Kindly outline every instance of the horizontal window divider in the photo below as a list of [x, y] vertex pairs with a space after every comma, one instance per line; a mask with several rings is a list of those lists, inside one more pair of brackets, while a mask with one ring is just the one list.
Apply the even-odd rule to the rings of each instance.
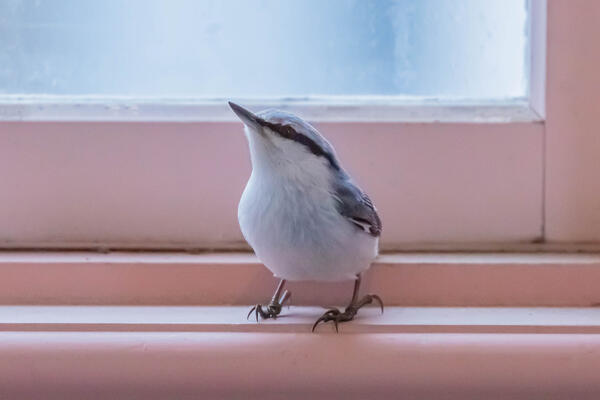
[[220, 98], [216, 99], [179, 99], [112, 97], [59, 96], [0, 96], [0, 121], [55, 121], [100, 122], [104, 121], [145, 122], [240, 122], [227, 106], [227, 101], [232, 100], [256, 110], [276, 108], [299, 114], [304, 118], [316, 122], [398, 122], [425, 123], [430, 122], [483, 123], [539, 122], [543, 120], [525, 98], [489, 99], [463, 99], [459, 98], [360, 96], [259, 99]]

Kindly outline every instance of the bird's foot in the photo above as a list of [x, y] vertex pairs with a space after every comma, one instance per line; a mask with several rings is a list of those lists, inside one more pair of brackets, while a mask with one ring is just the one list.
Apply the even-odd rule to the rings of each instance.
[[271, 318], [276, 319], [280, 313], [282, 309], [284, 304], [291, 298], [291, 292], [286, 290], [283, 294], [280, 299], [273, 298], [270, 303], [266, 305], [257, 304], [251, 308], [247, 316], [247, 320], [254, 312], [257, 323], [259, 315], [260, 315], [262, 319], [266, 319]]
[[384, 306], [382, 300], [378, 295], [372, 294], [368, 294], [357, 302], [351, 304], [342, 312], [338, 309], [334, 308], [327, 310], [314, 324], [312, 328], [313, 333], [319, 323], [324, 322], [333, 321], [336, 331], [339, 332], [338, 327], [339, 323], [353, 320], [359, 309], [368, 304], [370, 304], [375, 300], [379, 305], [383, 314]]

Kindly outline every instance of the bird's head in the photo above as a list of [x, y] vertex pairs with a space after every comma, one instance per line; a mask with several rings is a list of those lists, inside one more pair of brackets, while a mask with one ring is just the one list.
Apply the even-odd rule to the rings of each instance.
[[291, 177], [296, 176], [301, 179], [309, 176], [326, 178], [334, 174], [343, 173], [332, 146], [313, 126], [295, 115], [275, 109], [270, 109], [254, 113], [234, 103], [229, 102], [230, 107], [245, 125], [245, 130], [249, 143], [253, 168], [260, 173], [275, 174]]

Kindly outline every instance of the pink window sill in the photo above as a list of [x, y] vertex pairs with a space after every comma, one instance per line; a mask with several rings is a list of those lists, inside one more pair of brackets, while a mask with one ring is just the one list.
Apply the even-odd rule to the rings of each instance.
[[[27, 305], [57, 304], [88, 305], [116, 304], [129, 305], [246, 305], [269, 300], [278, 281], [250, 253], [214, 253], [196, 254], [174, 253], [115, 253], [103, 254], [88, 252], [0, 252], [0, 304]], [[600, 254], [519, 254], [399, 253], [381, 255], [365, 276], [363, 291], [378, 293], [387, 305], [418, 306], [470, 306], [535, 307], [539, 306], [584, 307], [600, 304]], [[294, 304], [315, 306], [347, 303], [352, 291], [352, 282], [334, 283], [289, 283]]]
[[246, 307], [26, 306], [2, 306], [0, 315], [0, 398], [126, 398], [130, 399], [269, 398], [303, 399], [308, 397], [349, 398], [537, 399], [570, 398], [600, 398], [600, 308], [411, 308], [389, 307], [381, 317], [376, 308], [365, 309], [356, 321], [341, 326], [341, 334], [335, 334], [331, 325], [320, 326], [316, 334], [310, 333], [310, 324], [323, 309], [308, 307], [293, 307], [279, 320], [258, 323], [245, 320]]

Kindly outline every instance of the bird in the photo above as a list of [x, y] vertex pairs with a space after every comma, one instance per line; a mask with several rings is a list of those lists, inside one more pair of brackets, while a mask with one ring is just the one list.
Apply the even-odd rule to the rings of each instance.
[[282, 312], [282, 306], [291, 298], [291, 293], [283, 289], [287, 281], [314, 281], [321, 282], [354, 280], [354, 290], [348, 306], [343, 310], [331, 307], [319, 317], [312, 327], [313, 333], [319, 323], [333, 322], [337, 332], [339, 323], [353, 320], [359, 309], [377, 301], [383, 314], [384, 303], [377, 294], [368, 294], [359, 299], [361, 278], [378, 254], [378, 243], [383, 227], [376, 208], [369, 197], [343, 168], [333, 147], [317, 129], [296, 115], [276, 109], [269, 109], [255, 113], [233, 102], [227, 104], [242, 122], [249, 147], [252, 171], [239, 202], [238, 219], [242, 234], [260, 261], [280, 280], [270, 302], [266, 305], [258, 304], [251, 308], [247, 318], [254, 312], [258, 323], [259, 314], [263, 319], [276, 318]]

